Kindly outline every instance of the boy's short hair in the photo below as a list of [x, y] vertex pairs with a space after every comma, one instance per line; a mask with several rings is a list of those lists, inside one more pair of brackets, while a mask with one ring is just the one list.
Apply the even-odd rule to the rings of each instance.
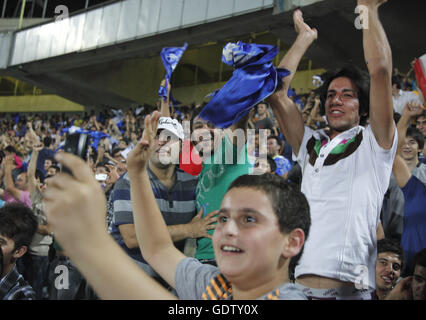
[[[288, 233], [297, 228], [303, 229], [305, 237], [305, 242], [308, 237], [311, 224], [311, 220], [309, 204], [305, 196], [296, 185], [287, 181], [273, 173], [267, 173], [260, 175], [243, 175], [237, 178], [229, 187], [228, 191], [234, 188], [241, 188], [245, 187], [264, 192], [268, 196], [271, 201], [272, 207], [277, 216], [280, 231], [284, 233]], [[298, 255], [292, 257], [289, 266], [289, 271], [290, 279], [294, 281], [294, 270], [303, 252], [303, 246]]]
[[401, 267], [403, 266], [404, 256], [403, 248], [400, 245], [400, 244], [393, 240], [384, 238], [386, 239], [377, 240], [377, 252], [378, 256], [381, 253], [386, 252], [390, 252], [396, 254], [401, 261]]
[[309, 205], [307, 200], [303, 193], [299, 191], [297, 187], [272, 173], [261, 175], [243, 175], [234, 180], [228, 189], [228, 191], [234, 188], [240, 188], [245, 187], [250, 188], [264, 192], [271, 200], [272, 207], [277, 216], [280, 230], [282, 232], [290, 232], [294, 229], [299, 228], [303, 230], [307, 239], [311, 223]]
[[406, 132], [406, 137], [412, 137], [418, 143], [419, 151], [420, 153], [423, 149], [424, 145], [424, 137], [422, 133], [418, 129], [413, 127], [409, 127]]
[[22, 246], [26, 246], [29, 247], [36, 232], [38, 227], [38, 222], [32, 210], [23, 204], [19, 203], [10, 203], [0, 208], [0, 234], [7, 237], [11, 239], [15, 242], [15, 249], [16, 249]]

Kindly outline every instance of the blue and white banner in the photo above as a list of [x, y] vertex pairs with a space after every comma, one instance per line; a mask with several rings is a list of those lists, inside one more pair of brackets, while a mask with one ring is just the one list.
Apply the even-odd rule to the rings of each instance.
[[183, 47], [167, 47], [163, 48], [160, 54], [166, 73], [165, 78], [166, 82], [165, 87], [161, 86], [158, 93], [160, 97], [161, 96], [163, 100], [167, 100], [167, 81], [170, 82], [171, 76], [187, 48], [189, 44], [185, 43]]

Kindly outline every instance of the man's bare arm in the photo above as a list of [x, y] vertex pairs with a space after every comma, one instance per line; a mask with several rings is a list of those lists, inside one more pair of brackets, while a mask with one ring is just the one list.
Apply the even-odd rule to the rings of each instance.
[[397, 125], [398, 139], [398, 143], [397, 150], [392, 170], [396, 180], [398, 187], [403, 188], [407, 184], [411, 176], [411, 173], [407, 165], [403, 159], [400, 154], [405, 141], [406, 136], [406, 132], [409, 126], [411, 119], [421, 114], [424, 106], [414, 103], [408, 103], [404, 108], [400, 119]]
[[293, 15], [293, 19], [295, 24], [295, 28], [298, 35], [295, 42], [281, 61], [278, 67], [287, 69], [292, 73], [282, 80], [282, 88], [269, 97], [268, 100], [278, 121], [281, 130], [292, 147], [294, 153], [297, 155], [304, 135], [304, 122], [300, 110], [287, 95], [290, 85], [299, 64], [303, 56], [309, 47], [318, 35], [316, 30], [311, 28], [304, 22], [301, 10], [296, 10]]
[[363, 25], [363, 40], [364, 54], [371, 81], [370, 86], [370, 118], [371, 128], [379, 145], [385, 149], [391, 149], [395, 132], [395, 127], [393, 117], [392, 82], [391, 83], [392, 69], [392, 54], [387, 37], [379, 18], [378, 8], [388, 0], [358, 0], [358, 5], [362, 5], [367, 8], [368, 20], [368, 25]]
[[[170, 109], [170, 94], [171, 86], [169, 82], [167, 80], [167, 99], [165, 100], [164, 101], [161, 97], [161, 110], [160, 110], [162, 118], [163, 117], [169, 117], [171, 116]], [[166, 80], [164, 80], [161, 82], [161, 86], [165, 86], [166, 84]]]

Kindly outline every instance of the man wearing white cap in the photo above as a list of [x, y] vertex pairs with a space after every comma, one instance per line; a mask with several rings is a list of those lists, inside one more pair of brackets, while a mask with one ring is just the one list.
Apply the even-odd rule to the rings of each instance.
[[[184, 172], [177, 167], [179, 163], [179, 155], [184, 137], [182, 125], [177, 121], [169, 117], [161, 117], [159, 123], [154, 144], [154, 150], [150, 157], [147, 169], [154, 194], [175, 245], [179, 250], [184, 251], [185, 239], [206, 236], [208, 230], [215, 227], [210, 224], [216, 220], [210, 220], [210, 215], [201, 219], [201, 214], [196, 214], [195, 190], [198, 178]], [[133, 211], [130, 196], [130, 184], [127, 172], [115, 183], [113, 199], [113, 222], [112, 235], [128, 254], [150, 275], [161, 281], [158, 276], [142, 257], [135, 231], [133, 217]]]

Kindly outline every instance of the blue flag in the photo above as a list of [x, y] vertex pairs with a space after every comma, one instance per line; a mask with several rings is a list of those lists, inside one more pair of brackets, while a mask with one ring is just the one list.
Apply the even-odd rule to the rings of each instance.
[[272, 59], [278, 54], [278, 47], [269, 45], [249, 44], [241, 42], [229, 43], [223, 49], [222, 61], [227, 64], [235, 68], [232, 76], [224, 86], [219, 90], [211, 94], [212, 98], [202, 111], [199, 116], [204, 119], [210, 121], [218, 127], [228, 127], [237, 122], [244, 116], [257, 104], [272, 94], [276, 89], [282, 78], [287, 76], [291, 73], [285, 69], [277, 69], [273, 66]]
[[[109, 135], [99, 131], [84, 130], [78, 127], [72, 126], [71, 127], [65, 128], [61, 130], [60, 134], [63, 135], [64, 133], [68, 133], [72, 134], [76, 133], [83, 134], [88, 134], [91, 138], [92, 142], [91, 142], [90, 146], [97, 150], [98, 145], [101, 139], [106, 138], [104, 137], [110, 138], [110, 136]], [[61, 149], [61, 147], [59, 147], [55, 152], [59, 149]]]
[[[167, 100], [167, 79], [170, 83], [171, 76], [177, 65], [184, 53], [187, 48], [188, 44], [186, 42], [183, 47], [169, 47], [163, 48], [160, 55], [166, 72], [165, 78], [166, 82], [165, 87], [161, 86], [158, 93], [163, 99], [163, 100]], [[170, 99], [173, 101], [172, 95], [170, 93]]]

